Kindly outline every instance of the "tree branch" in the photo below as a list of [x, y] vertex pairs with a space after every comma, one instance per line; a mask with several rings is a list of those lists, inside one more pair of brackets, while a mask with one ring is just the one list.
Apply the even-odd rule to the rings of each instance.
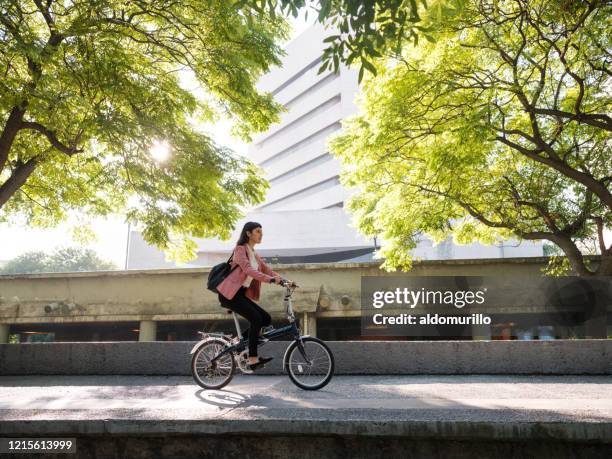
[[592, 199], [593, 195], [593, 191], [587, 188], [586, 193], [585, 203], [579, 215], [574, 222], [565, 226], [561, 231], [563, 233], [569, 236], [573, 235], [583, 227], [591, 211]]
[[559, 118], [566, 118], [571, 121], [575, 121], [605, 130], [611, 132], [612, 132], [612, 118], [605, 114], [589, 114], [581, 112], [579, 113], [575, 113], [567, 112], [562, 110], [554, 109], [540, 108], [534, 107], [534, 114], [547, 115]]
[[70, 156], [83, 151], [82, 149], [77, 149], [76, 146], [78, 142], [78, 135], [74, 143], [71, 147], [65, 145], [58, 140], [55, 133], [39, 123], [35, 122], [24, 122], [20, 125], [22, 129], [31, 129], [39, 132], [46, 136], [51, 144], [57, 149], [62, 152]]
[[55, 33], [55, 23], [51, 15], [50, 10], [50, 3], [49, 1], [45, 7], [40, 0], [34, 0], [34, 4], [35, 3], [39, 11], [42, 15], [52, 35]]
[[545, 157], [538, 154], [541, 150], [530, 150], [508, 139], [504, 136], [497, 136], [495, 139], [516, 150], [526, 156], [536, 161], [546, 165], [556, 170], [566, 176], [582, 184], [587, 188], [591, 190], [598, 196], [602, 203], [612, 210], [612, 193], [608, 190], [606, 186], [589, 174], [574, 169], [563, 161]]
[[544, 221], [550, 230], [554, 233], [559, 232], [559, 229], [554, 220], [545, 206], [535, 202], [529, 201], [522, 199], [515, 185], [507, 176], [503, 176], [503, 177], [509, 185], [511, 189], [511, 193], [514, 201], [517, 205], [530, 207], [536, 210], [540, 216]]
[[601, 255], [605, 255], [607, 251], [604, 240], [603, 232], [603, 228], [604, 226], [602, 217], [598, 216], [592, 216], [591, 218], [595, 221], [597, 228], [598, 240], [600, 252]]
[[455, 202], [463, 208], [475, 219], [487, 226], [495, 228], [505, 228], [512, 231], [521, 238], [527, 240], [540, 240], [545, 239], [555, 243], [565, 252], [572, 267], [578, 275], [585, 276], [591, 276], [596, 274], [587, 268], [582, 254], [576, 245], [568, 235], [561, 233], [557, 233], [542, 231], [524, 231], [512, 224], [502, 221], [496, 222], [487, 218], [473, 206], [463, 201], [458, 197], [444, 192], [428, 188], [419, 184], [409, 183], [402, 181], [406, 185], [415, 187], [420, 190], [445, 197]]

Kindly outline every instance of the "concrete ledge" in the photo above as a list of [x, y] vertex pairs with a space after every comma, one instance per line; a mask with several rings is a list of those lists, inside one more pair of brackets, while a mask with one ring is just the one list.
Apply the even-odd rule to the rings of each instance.
[[234, 423], [225, 421], [150, 422], [84, 421], [70, 425], [61, 421], [0, 422], [0, 436], [50, 438], [54, 436], [76, 438], [77, 452], [76, 457], [90, 459], [101, 457], [131, 457], [148, 458], [172, 457], [178, 459], [199, 458], [229, 458], [241, 456], [252, 458], [281, 459], [287, 458], [308, 459], [319, 457], [338, 459], [345, 458], [348, 450], [352, 459], [369, 459], [375, 457], [464, 457], [474, 458], [511, 457], [598, 458], [610, 457], [612, 451], [610, 425], [559, 425], [507, 423], [503, 425], [461, 422], [438, 422], [434, 423], [357, 421], [334, 422], [293, 420], [247, 420]]
[[137, 437], [176, 435], [256, 435], [279, 436], [285, 435], [316, 436], [324, 435], [351, 436], [407, 437], [413, 440], [432, 438], [448, 440], [519, 440], [523, 441], [548, 440], [612, 444], [612, 422], [591, 423], [585, 422], [525, 422], [503, 421], [497, 422], [441, 421], [386, 420], [378, 422], [372, 419], [363, 420], [281, 419], [237, 419], [225, 418], [201, 420], [135, 420], [116, 419], [94, 420], [50, 420], [0, 421], [0, 436], [56, 436], [117, 435]]
[[[199, 267], [197, 268], [171, 268], [137, 269], [105, 271], [81, 272], [42, 273], [10, 274], [0, 275], [0, 280], [25, 279], [60, 278], [107, 277], [117, 277], [152, 276], [173, 274], [177, 275], [186, 274], [207, 274], [212, 267]], [[494, 258], [475, 258], [432, 260], [414, 260], [413, 266], [459, 265], [522, 264], [543, 264], [548, 263], [549, 257], [541, 256], [539, 257], [516, 257]], [[379, 267], [385, 260], [374, 260], [365, 262], [343, 263], [332, 262], [328, 263], [267, 263], [276, 270], [314, 270], [325, 269], [340, 270]], [[584, 258], [595, 261], [599, 261], [599, 256], [588, 255]], [[399, 273], [389, 273], [394, 276]]]
[[[612, 340], [557, 340], [553, 341], [350, 341], [328, 342], [335, 357], [336, 374], [475, 374], [612, 375]], [[0, 375], [88, 375], [190, 375], [190, 350], [196, 342], [79, 342], [69, 343], [0, 344]], [[289, 342], [278, 341], [267, 343], [261, 347], [261, 355], [274, 357], [273, 361], [258, 373], [263, 374], [282, 374], [282, 357]]]
[[103, 457], [148, 458], [233, 458], [241, 455], [251, 458], [282, 459], [344, 458], [365, 459], [388, 457], [453, 457], [472, 458], [511, 457], [612, 458], [612, 376], [512, 376], [502, 375], [408, 376], [338, 376], [322, 391], [303, 391], [293, 386], [286, 376], [239, 376], [223, 391], [202, 390], [187, 376], [97, 376], [0, 376], [0, 437], [76, 437], [77, 457], [90, 459]]

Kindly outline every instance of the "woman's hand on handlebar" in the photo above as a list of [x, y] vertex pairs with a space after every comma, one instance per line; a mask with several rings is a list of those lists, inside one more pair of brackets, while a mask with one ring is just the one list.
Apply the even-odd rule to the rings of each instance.
[[274, 276], [272, 280], [272, 283], [278, 284], [280, 285], [282, 281], [282, 278], [278, 275], [276, 276]]
[[270, 282], [273, 283], [283, 286], [298, 287], [298, 286], [295, 282], [288, 279], [285, 279], [279, 276], [273, 276], [275, 277], [271, 278]]
[[281, 285], [285, 285], [291, 287], [298, 287], [298, 286], [294, 281], [287, 279], [283, 279], [283, 284]]

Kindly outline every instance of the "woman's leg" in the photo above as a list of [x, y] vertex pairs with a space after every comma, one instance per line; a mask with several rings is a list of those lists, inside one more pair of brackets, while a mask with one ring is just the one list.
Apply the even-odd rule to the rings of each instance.
[[270, 314], [258, 305], [258, 304], [247, 298], [252, 304], [253, 307], [258, 311], [261, 316], [262, 327], [266, 326], [271, 325], [271, 318]]
[[[241, 287], [232, 300], [225, 302], [224, 307], [228, 308], [246, 318], [250, 323], [250, 331], [247, 330], [243, 335], [248, 334], [249, 344], [249, 357], [257, 357], [258, 352], [257, 351], [258, 331], [263, 326], [262, 323], [263, 318], [261, 313], [255, 308], [256, 304], [244, 296], [244, 291], [247, 288]], [[257, 332], [250, 332], [254, 330]]]
[[[258, 311], [261, 317], [261, 328], [266, 326], [271, 325], [271, 318], [270, 314], [249, 298], [245, 297], [246, 300], [249, 301], [253, 308]], [[250, 331], [251, 331], [252, 327], [249, 327], [242, 332], [243, 339], [248, 339]], [[260, 336], [260, 331], [258, 328], [258, 336]]]
[[[218, 298], [221, 305], [226, 308], [232, 310], [231, 302], [221, 294], [218, 294]], [[242, 338], [243, 339], [248, 339], [249, 331], [250, 329], [251, 328], [247, 327], [243, 330], [241, 330]]]

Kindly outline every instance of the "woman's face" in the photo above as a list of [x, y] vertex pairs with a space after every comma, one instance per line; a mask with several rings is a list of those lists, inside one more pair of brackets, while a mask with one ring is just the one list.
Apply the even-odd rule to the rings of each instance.
[[262, 239], [263, 234], [262, 229], [261, 227], [258, 227], [249, 232], [247, 232], [247, 235], [249, 235], [250, 241], [256, 244], [260, 243]]

